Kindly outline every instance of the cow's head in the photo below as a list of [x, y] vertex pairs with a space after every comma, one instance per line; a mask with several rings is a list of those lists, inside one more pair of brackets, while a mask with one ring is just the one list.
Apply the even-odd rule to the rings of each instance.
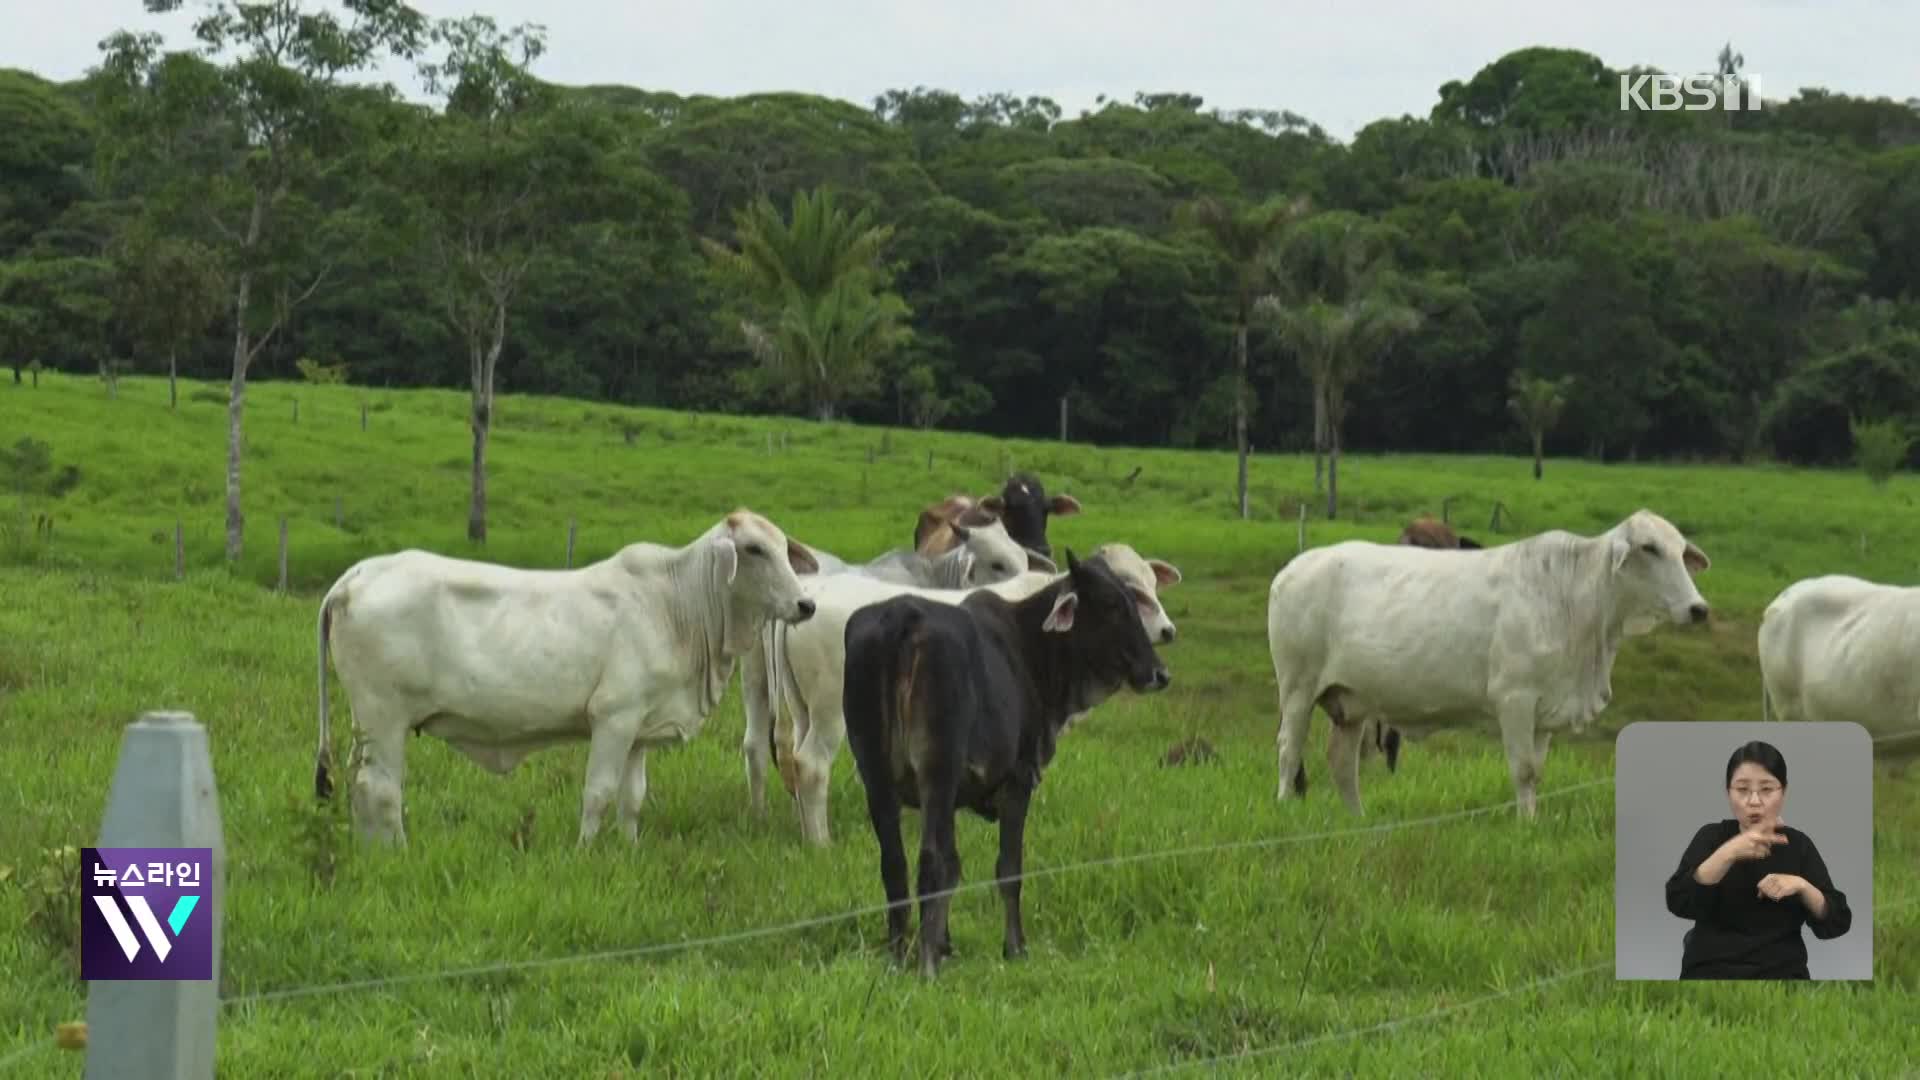
[[981, 499], [977, 504], [978, 510], [995, 515], [1004, 521], [1008, 533], [1022, 546], [1051, 557], [1051, 548], [1046, 535], [1049, 515], [1066, 516], [1079, 513], [1082, 507], [1072, 496], [1062, 494], [1049, 498], [1040, 482], [1030, 474], [1019, 472], [1009, 477], [1001, 493]]
[[1706, 622], [1711, 610], [1691, 578], [1711, 565], [1708, 557], [1665, 518], [1641, 508], [1609, 531], [1609, 555], [1617, 610], [1622, 614], [1624, 633], [1634, 635], [1651, 632], [1663, 618], [1677, 624]]
[[1134, 549], [1124, 543], [1112, 543], [1096, 549], [1092, 557], [1105, 562], [1128, 590], [1150, 641], [1162, 644], [1174, 642], [1178, 630], [1158, 598], [1158, 590], [1176, 584], [1182, 579], [1181, 572], [1173, 565], [1161, 560], [1144, 558]]
[[1109, 688], [1123, 683], [1142, 693], [1162, 690], [1170, 684], [1169, 672], [1149, 640], [1137, 610], [1137, 602], [1125, 584], [1103, 560], [1078, 561], [1067, 548], [1067, 576], [1052, 591], [1051, 607], [1042, 624], [1042, 631], [1066, 635], [1076, 669], [1094, 676], [1095, 685], [1078, 689], [1077, 697], [1098, 699]]
[[729, 609], [755, 628], [769, 619], [799, 624], [814, 615], [815, 602], [806, 595], [799, 575], [816, 575], [819, 566], [810, 549], [789, 537], [771, 521], [743, 507], [726, 516], [709, 534], [718, 586], [727, 599]]
[[951, 522], [948, 527], [966, 553], [967, 566], [963, 587], [972, 588], [1007, 581], [1028, 570], [1051, 573], [1057, 569], [1051, 559], [1022, 547], [1008, 533], [1004, 525], [998, 519], [970, 527]]

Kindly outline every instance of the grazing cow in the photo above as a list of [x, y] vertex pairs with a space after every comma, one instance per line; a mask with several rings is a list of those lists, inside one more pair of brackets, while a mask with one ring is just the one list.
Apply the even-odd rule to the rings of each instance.
[[[1877, 737], [1920, 732], [1920, 587], [1881, 584], [1846, 575], [1828, 575], [1799, 580], [1783, 589], [1764, 611], [1757, 635], [1764, 719], [1855, 722]], [[1920, 741], [1899, 740], [1899, 749], [1920, 748]]]
[[956, 606], [912, 595], [894, 597], [852, 613], [845, 630], [846, 670], [843, 705], [849, 744], [867, 795], [870, 819], [879, 843], [890, 947], [897, 963], [905, 963], [908, 915], [907, 862], [901, 835], [901, 805], [922, 811], [917, 890], [920, 906], [919, 971], [931, 978], [951, 949], [946, 918], [962, 872], [955, 839], [955, 816], [962, 807], [999, 826], [1000, 852], [995, 871], [1005, 905], [1004, 957], [1012, 960], [1026, 952], [1020, 905], [1025, 823], [1030, 800], [1069, 716], [1087, 711], [1125, 685], [1142, 694], [1164, 690], [1171, 679], [1136, 612], [1137, 600], [1112, 570], [1098, 561], [1078, 562], [1068, 548], [1066, 576], [1015, 603], [986, 589], [972, 592]]
[[1022, 546], [1050, 557], [1052, 550], [1046, 534], [1049, 515], [1064, 516], [1081, 513], [1081, 505], [1071, 496], [1062, 494], [1049, 498], [1039, 480], [1028, 473], [1016, 472], [1007, 480], [1001, 493], [976, 500], [965, 494], [955, 494], [922, 510], [914, 531], [914, 549], [924, 554], [939, 555], [958, 542], [949, 531], [952, 523], [968, 526], [982, 524], [997, 518], [1005, 521], [1008, 533]]
[[[803, 626], [770, 626], [763, 636], [771, 641], [766, 660], [757, 666], [766, 679], [756, 685], [750, 671], [745, 687], [746, 730], [742, 747], [747, 766], [750, 806], [757, 814], [765, 811], [765, 779], [770, 757], [777, 760], [783, 784], [794, 797], [804, 840], [817, 846], [829, 843], [827, 800], [831, 767], [846, 734], [842, 695], [845, 659], [844, 626], [856, 609], [899, 595], [916, 595], [938, 602], [957, 604], [970, 592], [907, 587], [849, 577], [822, 579], [811, 592], [818, 605], [816, 617]], [[1158, 590], [1181, 581], [1180, 570], [1165, 561], [1143, 558], [1128, 545], [1115, 543], [1096, 549], [1088, 561], [1106, 564], [1126, 586], [1149, 638], [1167, 644], [1176, 638], [1176, 628], [1159, 601]], [[1031, 572], [984, 588], [1009, 601], [1019, 601], [1065, 576]]]
[[638, 813], [647, 788], [646, 751], [692, 739], [720, 699], [736, 658], [756, 645], [758, 629], [769, 619], [801, 624], [816, 610], [797, 575], [816, 572], [815, 557], [766, 518], [740, 508], [683, 548], [634, 542], [601, 562], [571, 570], [523, 570], [411, 550], [364, 559], [343, 573], [322, 600], [319, 617], [319, 737], [315, 792], [323, 801], [331, 794], [327, 673], [329, 650], [352, 709], [356, 738], [353, 814], [362, 835], [403, 844], [404, 738], [413, 731], [443, 738], [479, 765], [502, 776], [537, 749], [565, 741], [590, 740], [579, 839], [584, 844], [596, 834], [607, 806], [618, 798], [619, 827], [631, 839], [637, 838]]
[[1469, 537], [1458, 534], [1446, 523], [1427, 515], [1422, 515], [1408, 524], [1396, 540], [1398, 544], [1439, 549], [1461, 549], [1478, 550], [1483, 546]]
[[1622, 638], [1652, 632], [1663, 619], [1679, 624], [1707, 621], [1710, 609], [1689, 576], [1709, 568], [1708, 557], [1664, 518], [1640, 509], [1601, 535], [1586, 538], [1560, 529], [1470, 555], [1351, 540], [1301, 553], [1275, 576], [1269, 591], [1268, 630], [1281, 716], [1278, 736], [1279, 800], [1288, 798], [1290, 777], [1298, 791], [1307, 724], [1316, 703], [1330, 715], [1329, 761], [1334, 780], [1351, 811], [1361, 813], [1357, 775], [1359, 734], [1367, 720], [1397, 727], [1410, 738], [1441, 728], [1496, 722], [1503, 738], [1522, 817], [1535, 816], [1534, 792], [1554, 730], [1582, 730], [1611, 700], [1610, 672]]

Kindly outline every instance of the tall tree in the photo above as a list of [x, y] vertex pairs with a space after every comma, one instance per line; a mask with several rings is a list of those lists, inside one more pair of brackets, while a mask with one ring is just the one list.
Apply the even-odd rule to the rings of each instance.
[[1268, 289], [1271, 264], [1265, 255], [1278, 244], [1288, 228], [1308, 212], [1308, 200], [1276, 198], [1256, 206], [1215, 196], [1205, 196], [1182, 205], [1181, 220], [1203, 230], [1229, 265], [1232, 276], [1234, 351], [1234, 435], [1237, 459], [1237, 499], [1241, 519], [1248, 519], [1248, 439], [1247, 408], [1249, 359], [1248, 336], [1254, 300]]
[[[228, 413], [225, 555], [237, 562], [243, 549], [241, 467], [246, 383], [249, 367], [296, 307], [324, 284], [332, 266], [309, 242], [322, 232], [316, 202], [331, 172], [354, 147], [341, 79], [372, 66], [389, 52], [411, 59], [426, 27], [422, 14], [398, 0], [340, 0], [347, 18], [330, 11], [309, 11], [300, 0], [203, 0], [192, 29], [210, 66], [203, 78], [181, 77], [194, 70], [160, 56], [161, 35], [118, 31], [100, 43], [105, 57], [98, 70], [117, 138], [137, 144], [137, 152], [114, 147], [114, 156], [171, 158], [175, 205], [190, 211], [221, 255], [230, 282], [233, 341]], [[226, 137], [188, 142], [181, 138], [183, 126], [205, 131], [212, 116]], [[178, 12], [186, 0], [144, 0], [148, 13]]]
[[1557, 421], [1572, 388], [1573, 376], [1554, 378], [1536, 376], [1517, 368], [1511, 376], [1508, 406], [1514, 418], [1528, 431], [1533, 453], [1533, 475], [1537, 481], [1543, 476], [1543, 436]]
[[799, 399], [821, 421], [833, 420], [842, 401], [868, 386], [876, 359], [907, 341], [909, 308], [891, 289], [891, 275], [881, 258], [893, 228], [875, 223], [870, 211], [845, 212], [829, 189], [795, 192], [790, 218], [784, 218], [765, 196], [735, 214], [736, 249], [702, 237], [702, 243], [717, 278], [737, 291], [750, 311], [737, 322], [750, 349], [763, 364], [760, 375], [785, 394]]
[[1337, 471], [1349, 389], [1394, 344], [1422, 324], [1421, 314], [1399, 296], [1389, 248], [1396, 231], [1351, 212], [1331, 210], [1308, 219], [1267, 257], [1276, 291], [1258, 298], [1254, 310], [1296, 355], [1312, 386], [1315, 409], [1316, 487], [1320, 478], [1320, 454], [1323, 446], [1327, 455], [1326, 487], [1328, 518], [1337, 516]]
[[477, 15], [438, 22], [432, 36], [446, 47], [443, 58], [420, 65], [429, 93], [446, 95], [445, 109], [422, 126], [419, 139], [396, 148], [399, 170], [416, 196], [414, 220], [424, 228], [429, 274], [445, 320], [465, 349], [471, 396], [472, 463], [468, 538], [484, 544], [487, 532], [486, 454], [492, 424], [497, 366], [507, 341], [510, 309], [543, 252], [572, 227], [605, 217], [620, 191], [613, 134], [597, 120], [590, 103], [570, 101], [533, 77], [528, 68], [544, 51], [543, 30], [529, 23], [503, 32], [490, 17]]
[[140, 219], [119, 236], [113, 250], [114, 274], [113, 304], [135, 346], [166, 353], [170, 409], [177, 408], [178, 353], [208, 330], [224, 303], [227, 287], [212, 251], [196, 241], [163, 234], [149, 219]]

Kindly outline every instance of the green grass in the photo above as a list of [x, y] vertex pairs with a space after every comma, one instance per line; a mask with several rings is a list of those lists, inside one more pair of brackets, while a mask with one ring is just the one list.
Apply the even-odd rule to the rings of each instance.
[[[1509, 810], [1392, 831], [1310, 836], [1496, 804], [1512, 796], [1496, 738], [1465, 731], [1410, 745], [1392, 777], [1376, 757], [1363, 766], [1364, 821], [1346, 815], [1325, 773], [1325, 718], [1315, 717], [1305, 802], [1274, 802], [1274, 708], [1264, 632], [1264, 585], [1295, 550], [1296, 506], [1313, 491], [1311, 458], [1259, 456], [1252, 465], [1255, 521], [1234, 520], [1231, 455], [1114, 449], [899, 431], [869, 466], [878, 430], [506, 397], [492, 451], [490, 559], [557, 567], [574, 518], [580, 563], [637, 538], [680, 544], [742, 503], [845, 559], [906, 544], [918, 507], [952, 490], [991, 491], [1010, 458], [1087, 507], [1051, 528], [1055, 549], [1123, 540], [1185, 572], [1163, 598], [1183, 636], [1164, 651], [1176, 684], [1158, 699], [1117, 698], [1069, 736], [1037, 796], [1028, 831], [1029, 870], [1227, 842], [1249, 846], [1047, 874], [1025, 888], [1030, 959], [1002, 963], [992, 827], [968, 818], [958, 837], [969, 889], [953, 905], [954, 957], [933, 986], [887, 969], [878, 913], [719, 945], [698, 941], [879, 905], [876, 850], [850, 756], [834, 763], [831, 849], [805, 850], [777, 781], [766, 821], [747, 813], [736, 690], [690, 746], [655, 756], [639, 846], [608, 830], [590, 851], [574, 847], [585, 744], [544, 752], [501, 780], [430, 738], [408, 741], [409, 851], [366, 851], [348, 838], [344, 801], [312, 805], [316, 593], [356, 558], [408, 545], [472, 554], [464, 538], [468, 442], [461, 394], [259, 384], [249, 390], [246, 552], [236, 575], [222, 569], [224, 410], [219, 388], [183, 383], [179, 412], [168, 412], [164, 380], [124, 379], [113, 402], [95, 380], [43, 375], [40, 389], [0, 386], [0, 447], [31, 434], [82, 474], [70, 493], [27, 501], [55, 521], [48, 539], [0, 501], [0, 876], [0, 1060], [86, 1010], [73, 947], [75, 859], [46, 849], [94, 843], [123, 726], [146, 708], [189, 708], [209, 729], [228, 845], [223, 996], [404, 976], [398, 985], [232, 1003], [220, 1018], [223, 1075], [1092, 1075], [1268, 1050], [1228, 1070], [1246, 1073], [1679, 1075], [1734, 1058], [1788, 1074], [1896, 1075], [1920, 1055], [1913, 994], [1920, 989], [1920, 793], [1882, 768], [1875, 790], [1875, 903], [1874, 946], [1877, 983], [1780, 987], [1614, 983], [1612, 737], [1634, 719], [1754, 719], [1758, 698], [1752, 634], [1765, 601], [1792, 578], [1833, 571], [1916, 581], [1914, 477], [1875, 490], [1859, 473], [1550, 463], [1540, 483], [1518, 459], [1356, 455], [1342, 464], [1342, 520], [1311, 516], [1308, 542], [1393, 537], [1406, 518], [1454, 495], [1454, 521], [1487, 543], [1557, 526], [1592, 533], [1645, 505], [1677, 522], [1714, 560], [1699, 585], [1717, 610], [1713, 627], [1629, 641], [1614, 670], [1615, 699], [1596, 730], [1555, 741], [1537, 824], [1522, 826]], [[440, 979], [432, 972], [651, 946], [670, 951]], [[1163, 768], [1167, 747], [1197, 733], [1220, 752], [1214, 763]], [[47, 1049], [21, 1063], [33, 1075], [78, 1076], [81, 1055]], [[278, 518], [289, 518], [291, 596], [276, 595]], [[1596, 965], [1602, 970], [1490, 1001], [1485, 996]], [[173, 581], [174, 522], [186, 535], [188, 579]], [[1408, 1017], [1408, 1026], [1285, 1047]], [[1499, 535], [1485, 527], [1496, 499], [1515, 523]]]

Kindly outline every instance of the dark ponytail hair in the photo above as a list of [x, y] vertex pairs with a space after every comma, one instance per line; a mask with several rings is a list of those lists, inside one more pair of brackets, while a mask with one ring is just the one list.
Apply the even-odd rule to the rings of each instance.
[[1726, 786], [1731, 787], [1731, 777], [1742, 763], [1758, 764], [1774, 776], [1784, 788], [1787, 784], [1787, 767], [1783, 756], [1777, 748], [1764, 741], [1754, 740], [1744, 744], [1734, 751], [1726, 766]]

